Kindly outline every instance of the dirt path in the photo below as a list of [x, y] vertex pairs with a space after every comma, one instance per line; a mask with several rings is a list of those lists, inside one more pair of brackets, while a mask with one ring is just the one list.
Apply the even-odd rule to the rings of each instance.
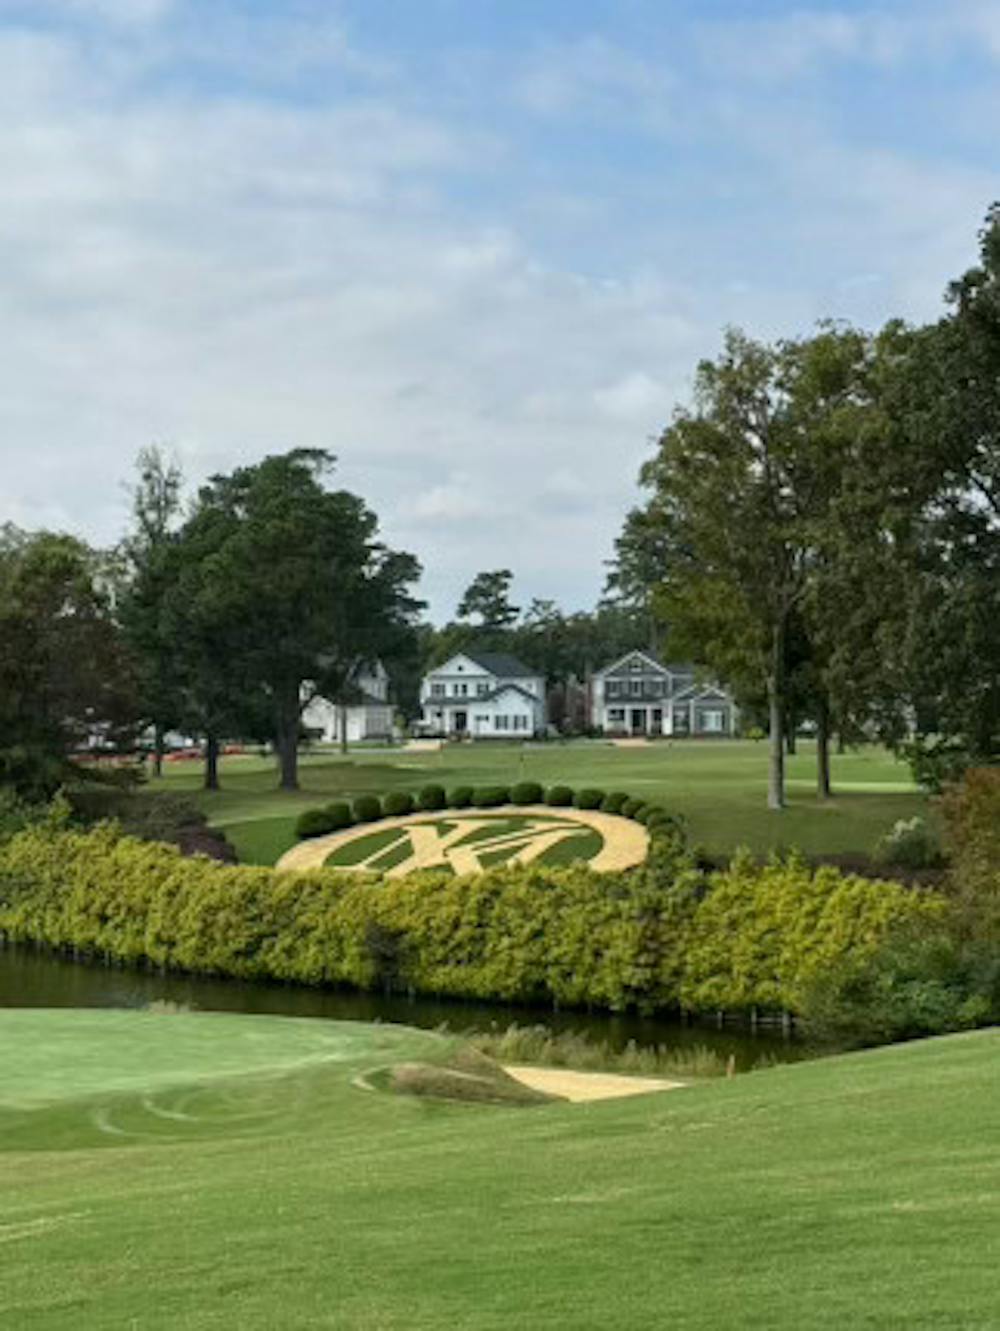
[[505, 1065], [505, 1071], [511, 1076], [536, 1090], [559, 1096], [573, 1102], [582, 1102], [629, 1096], [676, 1089], [685, 1086], [683, 1082], [656, 1078], [638, 1077], [586, 1072], [577, 1072], [564, 1069], [517, 1065]]

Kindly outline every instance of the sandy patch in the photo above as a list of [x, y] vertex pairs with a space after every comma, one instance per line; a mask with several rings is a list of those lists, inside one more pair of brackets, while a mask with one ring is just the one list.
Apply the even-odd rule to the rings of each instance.
[[519, 1065], [505, 1065], [504, 1069], [508, 1074], [531, 1088], [575, 1102], [582, 1102], [624, 1097], [676, 1089], [684, 1086], [684, 1082], [655, 1078], [626, 1076]]

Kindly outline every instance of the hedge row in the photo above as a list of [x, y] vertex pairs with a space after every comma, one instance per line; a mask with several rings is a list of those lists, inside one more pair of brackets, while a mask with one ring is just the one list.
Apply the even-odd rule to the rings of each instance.
[[266, 868], [225, 865], [127, 837], [111, 824], [85, 832], [31, 826], [0, 846], [0, 932], [4, 937], [131, 963], [195, 972], [365, 988], [392, 987], [423, 994], [622, 1009], [797, 1008], [801, 991], [824, 967], [869, 954], [896, 924], [929, 922], [945, 909], [939, 900], [884, 881], [872, 882], [792, 859], [762, 867], [740, 858], [726, 872], [703, 875], [683, 851], [663, 846], [645, 869], [600, 875], [579, 864], [557, 867], [499, 865], [466, 879], [433, 872], [380, 881], [324, 869], [294, 875]]
[[506, 805], [528, 806], [545, 804], [551, 807], [575, 807], [582, 810], [599, 810], [644, 822], [652, 836], [683, 836], [683, 822], [663, 807], [634, 798], [625, 793], [586, 788], [578, 791], [560, 784], [544, 788], [539, 782], [523, 781], [512, 786], [498, 785], [482, 787], [460, 786], [448, 791], [440, 785], [427, 785], [414, 795], [396, 790], [381, 797], [369, 794], [357, 797], [351, 804], [343, 801], [304, 811], [296, 821], [295, 832], [299, 840], [327, 835], [354, 825], [372, 822], [384, 817], [400, 817], [416, 812], [469, 808], [494, 808]]

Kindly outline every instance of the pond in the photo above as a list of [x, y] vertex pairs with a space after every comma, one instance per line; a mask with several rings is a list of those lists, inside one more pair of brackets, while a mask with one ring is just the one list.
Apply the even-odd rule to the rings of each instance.
[[574, 1030], [619, 1049], [633, 1039], [639, 1046], [708, 1047], [727, 1060], [732, 1054], [738, 1068], [749, 1068], [763, 1058], [793, 1062], [809, 1056], [808, 1047], [771, 1029], [755, 1032], [731, 1025], [722, 1030], [706, 1024], [688, 1025], [668, 1018], [572, 1011], [556, 1012], [546, 1008], [415, 998], [252, 981], [161, 973], [81, 962], [47, 952], [0, 945], [0, 1007], [91, 1007], [140, 1008], [155, 1002], [168, 1002], [196, 1010], [237, 1012], [346, 1020], [391, 1022], [432, 1029], [444, 1025], [457, 1032], [520, 1025], [543, 1024], [557, 1031]]

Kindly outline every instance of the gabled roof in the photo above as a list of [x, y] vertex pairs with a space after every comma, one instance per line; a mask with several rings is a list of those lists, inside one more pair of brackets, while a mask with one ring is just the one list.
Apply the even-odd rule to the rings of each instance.
[[731, 703], [731, 698], [720, 686], [709, 683], [699, 685], [693, 684], [681, 690], [672, 697], [671, 703], [682, 701], [698, 701], [707, 697], [712, 696], [726, 703]]
[[512, 655], [505, 653], [482, 652], [475, 650], [466, 649], [455, 655], [463, 655], [499, 679], [526, 678], [537, 678], [539, 673]]
[[665, 666], [649, 653], [638, 649], [634, 649], [628, 652], [621, 657], [602, 669], [596, 672], [597, 675], [604, 676], [613, 673], [634, 658], [638, 657], [651, 669], [659, 674], [667, 673], [669, 667]]
[[538, 704], [540, 700], [521, 686], [512, 682], [502, 683], [489, 694], [483, 698], [473, 699], [474, 703], [492, 702], [505, 693], [514, 692], [527, 699], [534, 704]]

